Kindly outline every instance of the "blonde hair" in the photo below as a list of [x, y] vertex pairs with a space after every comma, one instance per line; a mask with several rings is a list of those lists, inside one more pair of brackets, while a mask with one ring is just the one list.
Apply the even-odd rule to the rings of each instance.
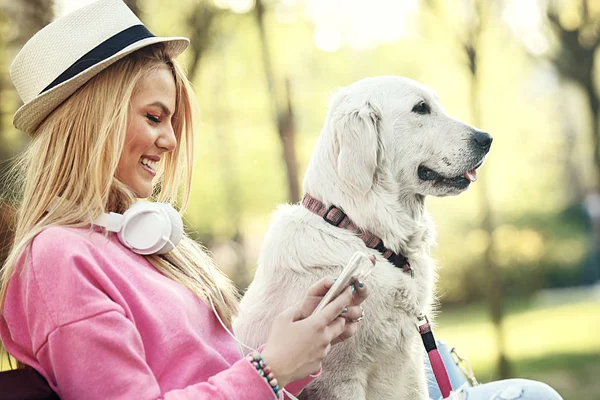
[[[195, 100], [193, 91], [180, 65], [169, 57], [162, 45], [158, 44], [141, 49], [122, 59], [94, 77], [47, 117], [37, 129], [34, 138], [19, 161], [14, 182], [24, 188], [18, 211], [14, 243], [0, 275], [0, 307], [5, 298], [8, 281], [15, 272], [21, 255], [40, 231], [50, 226], [86, 227], [102, 213], [109, 211], [122, 213], [136, 201], [134, 193], [114, 176], [124, 146], [130, 100], [142, 78], [158, 68], [170, 67], [175, 80], [176, 92], [176, 106], [173, 117], [173, 127], [178, 144], [175, 150], [164, 155], [157, 170], [158, 178], [153, 197], [162, 202], [176, 203], [181, 195], [181, 213], [185, 211], [189, 201], [194, 147], [194, 120]], [[185, 235], [176, 250], [164, 255], [145, 256], [161, 273], [186, 287], [208, 304], [210, 296], [222, 320], [229, 326], [237, 310], [238, 296], [235, 287], [214, 265], [212, 259], [200, 245]], [[61, 199], [49, 210], [50, 205], [58, 195]], [[19, 180], [18, 170], [24, 172]], [[218, 272], [212, 276], [211, 268]]]

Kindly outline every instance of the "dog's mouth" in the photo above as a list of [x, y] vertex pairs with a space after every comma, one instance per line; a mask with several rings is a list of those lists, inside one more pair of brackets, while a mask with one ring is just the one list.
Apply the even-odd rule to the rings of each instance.
[[434, 184], [440, 184], [462, 189], [468, 187], [470, 183], [477, 181], [477, 169], [483, 164], [483, 160], [477, 164], [477, 165], [460, 175], [452, 177], [447, 177], [423, 165], [418, 167], [418, 176], [423, 181], [433, 181]]

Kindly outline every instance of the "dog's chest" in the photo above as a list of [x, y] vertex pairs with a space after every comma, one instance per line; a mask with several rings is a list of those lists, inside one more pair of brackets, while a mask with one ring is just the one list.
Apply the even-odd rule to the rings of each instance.
[[389, 263], [378, 262], [372, 274], [366, 281], [372, 292], [363, 305], [365, 312], [365, 323], [361, 332], [365, 335], [364, 339], [378, 347], [399, 346], [408, 338], [417, 335], [417, 316], [429, 313], [432, 298], [433, 288], [431, 259], [424, 254], [416, 258], [414, 256], [411, 261], [414, 271], [414, 276], [390, 265]]
[[369, 282], [373, 291], [374, 299], [378, 297], [387, 309], [393, 309], [407, 313], [417, 315], [428, 312], [432, 298], [435, 270], [434, 262], [428, 254], [423, 252], [413, 254], [408, 258], [413, 272], [406, 272], [399, 268], [393, 266], [388, 262], [384, 261], [378, 262]]

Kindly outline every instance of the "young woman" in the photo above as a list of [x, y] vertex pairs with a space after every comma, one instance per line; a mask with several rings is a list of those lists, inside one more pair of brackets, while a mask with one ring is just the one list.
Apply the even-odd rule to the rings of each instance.
[[33, 137], [20, 165], [25, 174], [13, 248], [2, 270], [0, 333], [3, 345], [14, 358], [38, 371], [62, 399], [267, 399], [283, 396], [283, 387], [297, 395], [318, 371], [332, 344], [353, 336], [368, 289], [361, 283], [354, 292], [349, 288], [320, 312], [312, 312], [334, 281], [330, 278], [314, 283], [302, 304], [281, 314], [273, 325], [268, 342], [258, 351], [242, 357], [237, 344], [221, 324], [230, 329], [238, 300], [233, 286], [217, 269], [201, 247], [184, 235], [177, 211], [165, 205], [138, 200], [151, 197], [166, 203], [176, 203], [179, 195], [182, 213], [188, 204], [194, 144], [193, 91], [175, 58], [188, 44], [185, 38], [157, 38], [150, 33], [121, 0], [101, 0], [48, 24], [25, 45], [11, 66], [11, 77], [24, 103], [14, 116], [15, 126]]

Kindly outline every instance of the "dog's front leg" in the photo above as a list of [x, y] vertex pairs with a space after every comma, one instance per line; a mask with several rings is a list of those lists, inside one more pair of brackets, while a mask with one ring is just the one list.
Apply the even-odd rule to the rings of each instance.
[[412, 337], [397, 353], [390, 351], [390, 357], [379, 358], [370, 371], [368, 382], [368, 390], [366, 398], [369, 400], [427, 400], [429, 399], [425, 375], [423, 352], [419, 342]]
[[413, 400], [417, 399], [424, 400], [429, 400], [424, 363], [424, 354], [419, 346], [415, 346], [419, 348], [411, 354], [414, 354], [402, 377], [404, 389], [401, 396], [396, 397], [397, 400]]

